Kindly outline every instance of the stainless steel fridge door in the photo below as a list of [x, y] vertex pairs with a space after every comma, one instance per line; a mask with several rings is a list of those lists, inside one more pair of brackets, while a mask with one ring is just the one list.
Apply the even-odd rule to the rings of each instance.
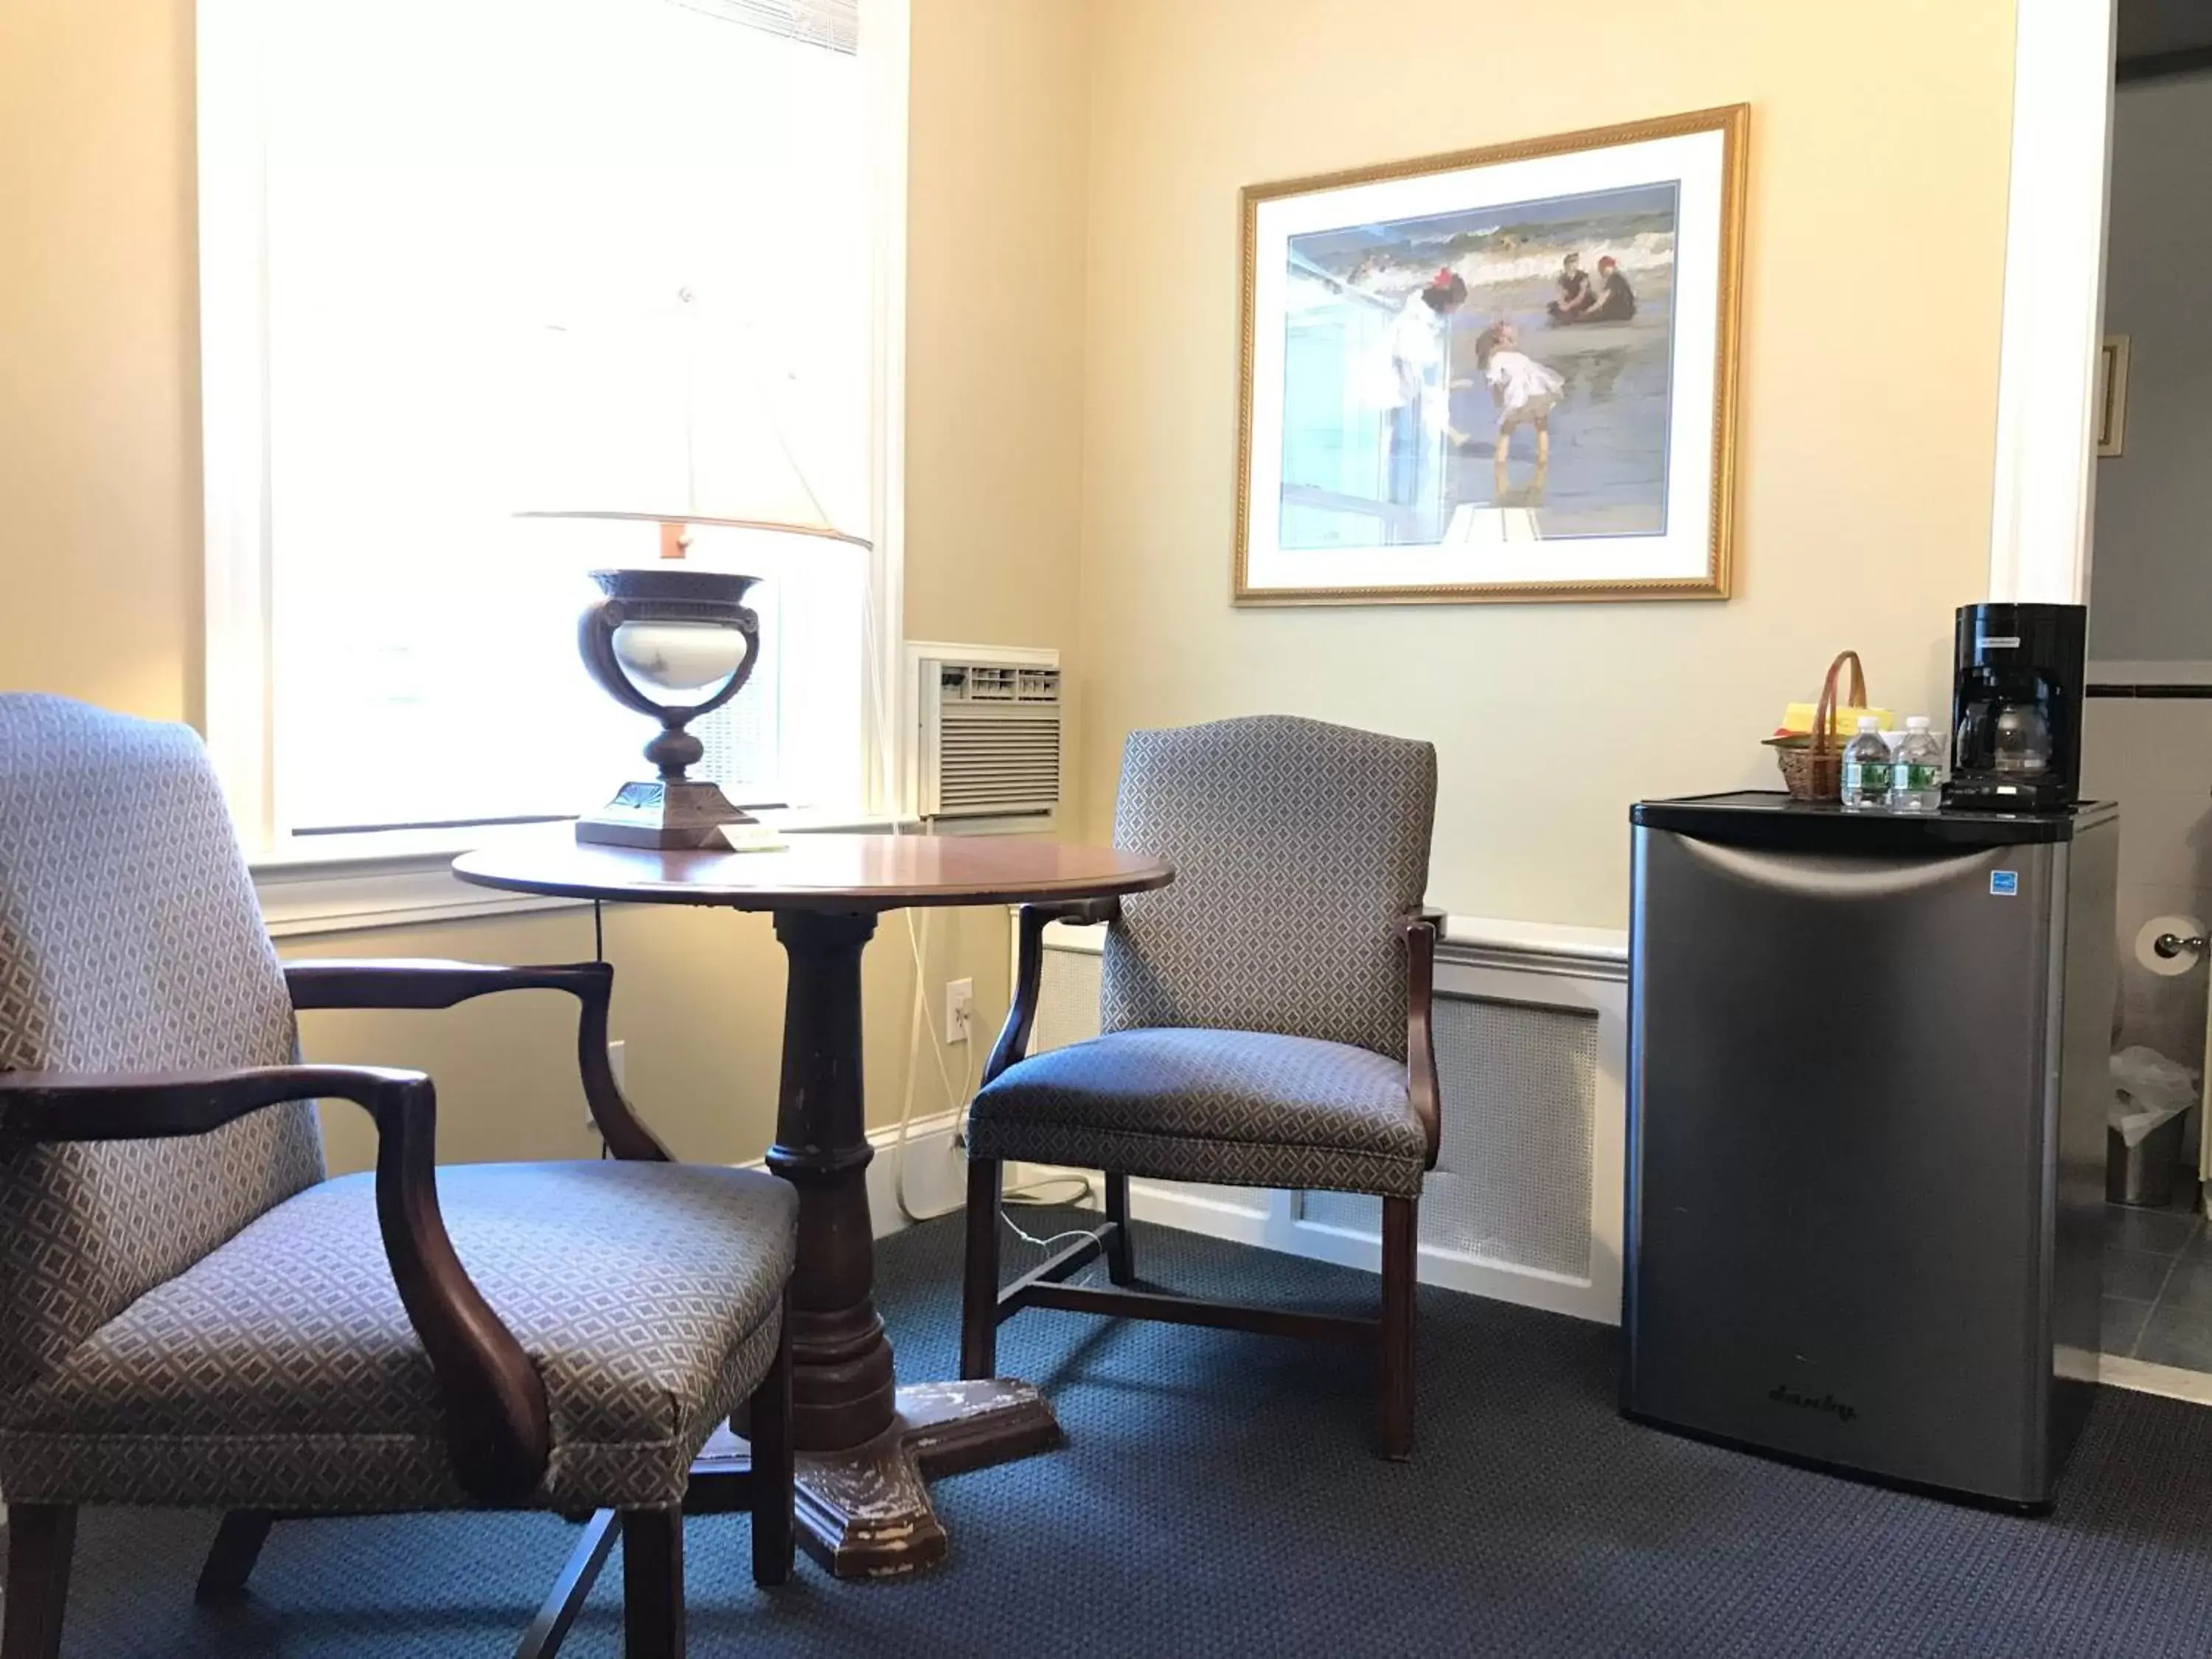
[[1633, 1415], [1878, 1474], [2031, 1504], [2043, 1498], [2051, 1352], [2042, 1285], [2050, 1267], [2050, 1152], [2057, 1102], [2053, 915], [2063, 907], [2063, 845], [2016, 846], [1912, 858], [1779, 854], [1638, 829], [1632, 939], [1630, 1247], [1624, 1404]]

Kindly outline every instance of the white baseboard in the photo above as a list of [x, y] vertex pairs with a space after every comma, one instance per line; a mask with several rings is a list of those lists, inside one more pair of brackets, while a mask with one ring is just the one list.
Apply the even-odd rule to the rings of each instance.
[[[912, 1225], [908, 1214], [925, 1221], [958, 1212], [965, 1207], [967, 1161], [958, 1136], [963, 1114], [950, 1111], [913, 1119], [908, 1125], [902, 1152], [896, 1124], [870, 1130], [866, 1139], [876, 1154], [866, 1170], [872, 1236], [880, 1239]], [[1009, 1194], [1080, 1174], [1035, 1164], [1014, 1164], [1006, 1169], [1005, 1184]], [[1069, 1193], [1065, 1200], [1080, 1207], [1098, 1208], [1100, 1195], [1094, 1183], [1080, 1196]], [[756, 1158], [741, 1167], [764, 1170], [765, 1158]], [[902, 1163], [904, 1206], [900, 1201]]]
[[[1132, 1181], [1130, 1208], [1133, 1218], [1260, 1248], [1284, 1248], [1270, 1233], [1270, 1192], [1254, 1189], [1250, 1206], [1176, 1185]], [[958, 1139], [960, 1114], [947, 1111], [910, 1122], [903, 1152], [907, 1202], [924, 1219], [957, 1212], [965, 1206], [966, 1158]], [[1475, 1270], [1473, 1265], [1435, 1257], [1425, 1249], [1421, 1254], [1421, 1281], [1528, 1306], [1592, 1319], [1576, 1285], [1541, 1274]], [[2212, 1375], [2110, 1355], [2099, 1358], [2099, 1380], [2106, 1385], [2212, 1406]], [[872, 1131], [867, 1138], [877, 1153], [866, 1173], [873, 1235], [880, 1239], [910, 1225], [897, 1200], [901, 1162], [896, 1125]], [[1346, 1233], [1321, 1242], [1310, 1235], [1324, 1230], [1310, 1229], [1297, 1253], [1373, 1270], [1376, 1249], [1371, 1241]], [[1007, 1171], [1010, 1188], [1061, 1173], [1043, 1166], [1014, 1165]], [[1096, 1189], [1083, 1200], [1085, 1208], [1097, 1206]], [[765, 1168], [758, 1158], [744, 1167]]]
[[2106, 1385], [2202, 1405], [2212, 1405], [2212, 1375], [2123, 1357], [2100, 1354], [2097, 1381]]
[[[1132, 1180], [1130, 1209], [1135, 1219], [1260, 1248], [1284, 1249], [1270, 1234], [1272, 1191], [1252, 1189], [1249, 1206], [1176, 1185]], [[1465, 1261], [1424, 1248], [1419, 1259], [1420, 1282], [1540, 1310], [1609, 1324], [1619, 1320], [1611, 1306], [1593, 1311], [1583, 1284], [1531, 1270], [1513, 1270]], [[908, 1143], [909, 1198], [924, 1215], [963, 1205], [965, 1158], [956, 1139], [957, 1116], [949, 1114], [915, 1122]], [[2110, 1355], [2099, 1356], [2099, 1381], [2106, 1385], [2212, 1406], [2212, 1375]], [[1337, 1230], [1308, 1227], [1295, 1254], [1375, 1271], [1380, 1248], [1371, 1239]], [[878, 1131], [869, 1137], [880, 1153], [869, 1170], [872, 1210], [878, 1237], [908, 1225], [898, 1211], [890, 1182], [895, 1164], [889, 1152], [896, 1131]], [[1008, 1184], [1061, 1173], [1042, 1166], [1015, 1165], [1008, 1170]], [[1096, 1207], [1096, 1194], [1084, 1206]]]
[[[1287, 1194], [1251, 1188], [1244, 1203], [1224, 1198], [1218, 1188], [1197, 1188], [1136, 1179], [1130, 1183], [1133, 1218], [1238, 1243], [1281, 1251], [1374, 1272], [1379, 1267], [1379, 1243], [1370, 1237], [1310, 1224], [1296, 1224], [1287, 1237], [1279, 1210]], [[1474, 1262], [1425, 1246], [1418, 1257], [1420, 1282], [1538, 1309], [1613, 1323], [1619, 1316], [1611, 1306], [1593, 1308], [1587, 1283]], [[924, 1220], [964, 1208], [966, 1158], [957, 1137], [959, 1115], [946, 1113], [914, 1121], [904, 1152], [907, 1205]], [[877, 1154], [867, 1170], [872, 1231], [880, 1239], [910, 1224], [898, 1201], [897, 1131], [895, 1127], [872, 1131], [868, 1138]], [[1083, 1175], [1048, 1166], [1017, 1164], [1007, 1168], [1005, 1189], [1011, 1194], [1024, 1188]], [[1075, 1203], [1083, 1208], [1099, 1209], [1103, 1197], [1096, 1185]]]
[[[877, 1152], [866, 1172], [872, 1233], [878, 1238], [902, 1230], [910, 1224], [905, 1209], [923, 1220], [964, 1209], [966, 1186], [966, 1158], [957, 1138], [962, 1114], [945, 1112], [911, 1121], [902, 1148], [896, 1125], [872, 1132], [868, 1139]], [[905, 1208], [900, 1204], [902, 1188]]]
[[[1130, 1207], [1136, 1218], [1188, 1231], [1374, 1273], [1380, 1267], [1380, 1240], [1375, 1235], [1291, 1218], [1287, 1194], [1252, 1188], [1248, 1204], [1224, 1200], [1215, 1190], [1198, 1191], [1133, 1180]], [[1425, 1244], [1417, 1255], [1417, 1278], [1423, 1284], [1601, 1323], [1619, 1323], [1617, 1302], [1584, 1280], [1536, 1270], [1485, 1262]]]
[[[957, 1139], [961, 1113], [945, 1112], [914, 1119], [908, 1124], [902, 1152], [896, 1124], [869, 1131], [867, 1138], [875, 1155], [866, 1171], [872, 1234], [879, 1238], [901, 1231], [910, 1224], [899, 1200], [902, 1164], [905, 1201], [919, 1218], [927, 1219], [959, 1212], [965, 1205], [966, 1159]], [[756, 1158], [741, 1167], [765, 1169], [765, 1158]]]
[[1235, 1205], [1170, 1185], [1133, 1180], [1130, 1183], [1131, 1218], [1265, 1249], [1270, 1247], [1267, 1202], [1273, 1194], [1255, 1188], [1253, 1206]]

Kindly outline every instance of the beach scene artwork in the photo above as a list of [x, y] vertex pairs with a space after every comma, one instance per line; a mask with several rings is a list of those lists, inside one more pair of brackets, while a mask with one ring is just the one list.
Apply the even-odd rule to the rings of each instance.
[[1310, 602], [1339, 592], [1509, 598], [1646, 586], [1669, 592], [1725, 595], [1727, 505], [1741, 109], [1655, 122], [1618, 147], [1571, 134], [1555, 157], [1538, 140], [1492, 166], [1477, 155], [1247, 191], [1248, 336], [1238, 598]]
[[[1282, 544], [1304, 549], [1384, 542], [1431, 544], [1520, 528], [1545, 538], [1664, 533], [1676, 187], [1665, 184], [1310, 233], [1289, 239], [1282, 473]], [[1494, 523], [1497, 509], [1522, 509], [1521, 526]]]

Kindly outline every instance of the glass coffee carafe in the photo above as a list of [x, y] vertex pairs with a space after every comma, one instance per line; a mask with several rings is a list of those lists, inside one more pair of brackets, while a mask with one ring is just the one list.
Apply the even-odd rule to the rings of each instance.
[[2051, 728], [2040, 705], [2031, 702], [2002, 704], [1993, 722], [1993, 769], [2003, 775], [2039, 778], [2049, 770], [2053, 757]]

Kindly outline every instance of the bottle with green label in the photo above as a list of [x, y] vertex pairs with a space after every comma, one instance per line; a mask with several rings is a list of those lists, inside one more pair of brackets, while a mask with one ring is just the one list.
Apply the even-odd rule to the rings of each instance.
[[1841, 804], [1847, 811], [1882, 811], [1888, 809], [1893, 769], [1890, 748], [1881, 734], [1878, 717], [1863, 714], [1857, 720], [1856, 734], [1844, 752], [1841, 771]]
[[1898, 813], [1931, 814], [1941, 810], [1943, 757], [1942, 744], [1933, 734], [1929, 717], [1918, 715], [1908, 717], [1905, 735], [1897, 748], [1892, 760], [1889, 809]]

